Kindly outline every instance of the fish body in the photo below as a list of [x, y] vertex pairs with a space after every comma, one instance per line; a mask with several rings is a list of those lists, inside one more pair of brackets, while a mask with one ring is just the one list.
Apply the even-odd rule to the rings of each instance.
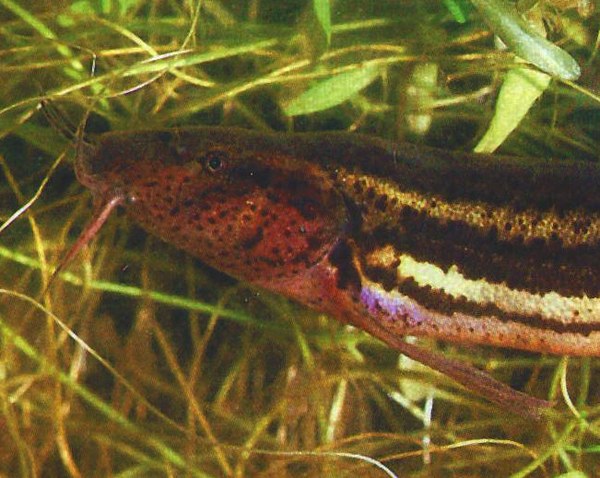
[[[345, 133], [264, 133], [232, 128], [196, 127], [154, 131], [106, 133], [81, 149], [75, 165], [78, 178], [103, 205], [119, 196], [129, 216], [144, 229], [233, 277], [276, 292], [365, 330], [400, 349], [403, 335], [427, 336], [457, 342], [477, 343], [549, 353], [600, 356], [600, 168], [595, 164], [572, 161], [529, 159], [452, 152]], [[416, 358], [431, 365], [428, 357]]]

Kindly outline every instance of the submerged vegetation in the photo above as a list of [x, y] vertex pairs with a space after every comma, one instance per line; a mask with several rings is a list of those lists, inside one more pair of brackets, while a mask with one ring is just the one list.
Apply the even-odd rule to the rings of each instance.
[[[426, 344], [481, 367], [512, 386], [558, 403], [546, 420], [526, 423], [473, 396], [449, 380], [403, 358], [368, 336], [275, 296], [234, 282], [145, 233], [115, 214], [96, 239], [51, 286], [46, 297], [39, 299], [55, 266], [91, 215], [90, 194], [76, 181], [72, 169], [74, 138], [66, 139], [87, 119], [87, 132], [207, 124], [234, 125], [257, 129], [289, 131], [346, 130], [458, 149], [597, 160], [599, 130], [597, 37], [600, 18], [589, 1], [521, 1], [504, 7], [523, 22], [516, 35], [540, 34], [519, 54], [550, 57], [549, 75], [514, 56], [514, 40], [496, 27], [505, 10], [489, 12], [498, 2], [378, 0], [98, 0], [58, 1], [0, 0], [0, 313], [0, 473], [4, 476], [432, 476], [596, 476], [600, 441], [598, 360], [552, 357], [480, 347]], [[44, 102], [59, 114], [50, 122], [39, 107]], [[509, 50], [496, 41], [491, 29], [501, 36]]]

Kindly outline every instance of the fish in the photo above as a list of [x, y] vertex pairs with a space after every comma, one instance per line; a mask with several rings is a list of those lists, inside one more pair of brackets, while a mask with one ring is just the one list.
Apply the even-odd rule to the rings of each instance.
[[591, 162], [457, 152], [343, 132], [299, 133], [264, 132], [228, 127], [199, 126], [157, 130], [109, 132], [78, 143], [75, 164], [77, 180], [91, 191], [97, 206], [93, 219], [59, 265], [59, 271], [92, 239], [116, 207], [123, 207], [128, 217], [148, 232], [234, 278], [281, 295], [367, 332], [405, 355], [443, 373], [496, 404], [524, 417], [539, 418], [552, 403], [515, 390], [471, 365], [404, 341], [407, 335], [433, 338], [451, 342], [489, 345], [545, 353], [584, 356], [600, 356], [600, 166]]

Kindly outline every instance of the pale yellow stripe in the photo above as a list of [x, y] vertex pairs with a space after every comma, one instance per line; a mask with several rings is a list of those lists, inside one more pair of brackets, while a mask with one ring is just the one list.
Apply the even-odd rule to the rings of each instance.
[[480, 306], [493, 305], [508, 314], [538, 315], [545, 319], [569, 323], [588, 323], [600, 321], [600, 298], [578, 297], [566, 297], [554, 292], [539, 294], [513, 289], [503, 284], [490, 283], [484, 280], [474, 280], [465, 278], [455, 265], [446, 271], [431, 263], [417, 261], [409, 255], [402, 254], [397, 257], [400, 261], [397, 271], [399, 280], [410, 278], [416, 282], [420, 287], [429, 287], [435, 291], [440, 291], [456, 299], [463, 298]]

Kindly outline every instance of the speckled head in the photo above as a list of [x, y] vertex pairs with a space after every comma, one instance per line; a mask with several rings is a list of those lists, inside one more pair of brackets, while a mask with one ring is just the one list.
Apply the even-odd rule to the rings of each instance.
[[344, 202], [327, 177], [308, 161], [282, 154], [281, 136], [258, 134], [243, 130], [216, 128], [188, 128], [145, 132], [111, 133], [99, 137], [96, 145], [87, 149], [77, 160], [77, 178], [104, 202], [117, 194], [125, 196], [127, 214], [149, 232], [186, 251], [224, 272], [256, 284], [267, 285], [279, 279], [300, 274], [321, 261], [334, 246], [347, 220]]

